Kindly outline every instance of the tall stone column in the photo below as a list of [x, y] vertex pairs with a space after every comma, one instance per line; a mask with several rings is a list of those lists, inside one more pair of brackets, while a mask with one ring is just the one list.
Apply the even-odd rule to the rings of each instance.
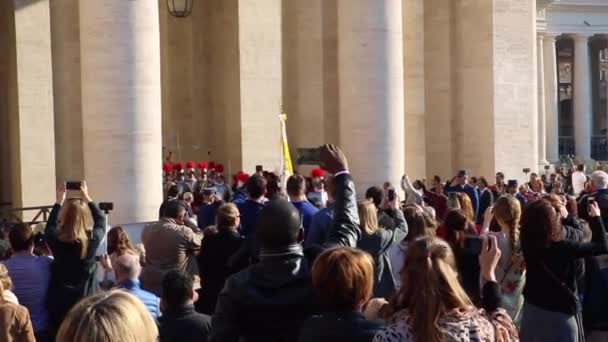
[[53, 75], [55, 133], [56, 175], [58, 183], [67, 180], [82, 179], [84, 175], [83, 154], [82, 146], [83, 142], [82, 129], [80, 55], [79, 0], [50, 1], [52, 45], [52, 53]]
[[557, 35], [552, 33], [545, 33], [543, 36], [543, 56], [544, 78], [545, 111], [546, 133], [546, 142], [547, 158], [549, 162], [554, 163], [559, 160], [558, 110], [558, 90], [557, 67], [556, 45], [555, 44]]
[[547, 145], [546, 122], [545, 86], [544, 63], [544, 55], [543, 51], [544, 45], [544, 39], [542, 34], [537, 34], [537, 62], [538, 96], [538, 136], [539, 158], [539, 165], [547, 165]]
[[[0, 100], [0, 113], [5, 105], [8, 120], [1, 122], [8, 125], [8, 136], [1, 136], [3, 146], [8, 140], [10, 151], [10, 185], [12, 206], [16, 208], [48, 205], [53, 203], [56, 185], [55, 170], [52, 63], [51, 52], [51, 34], [49, 0], [35, 1], [16, 0], [4, 2], [0, 7], [1, 35], [0, 42], [0, 68], [7, 70], [0, 75]], [[31, 218], [28, 212], [25, 219]], [[4, 182], [0, 182], [0, 186], [4, 186]]]
[[591, 115], [592, 111], [591, 100], [591, 91], [590, 86], [591, 82], [590, 73], [589, 44], [589, 35], [581, 34], [573, 35], [574, 43], [574, 83], [573, 88], [574, 110], [575, 151], [578, 158], [589, 159], [591, 156]]
[[402, 0], [351, 0], [338, 2], [338, 54], [340, 101], [340, 144], [349, 158], [351, 170], [361, 189], [387, 181], [397, 184], [403, 174], [404, 162], [404, 101], [402, 11]]
[[115, 209], [111, 217], [111, 224], [118, 224], [156, 220], [158, 207], [162, 200], [161, 158], [161, 103], [159, 29], [158, 5], [157, 1], [81, 1], [79, 5], [81, 53], [83, 148], [85, 177], [95, 200], [115, 202]]

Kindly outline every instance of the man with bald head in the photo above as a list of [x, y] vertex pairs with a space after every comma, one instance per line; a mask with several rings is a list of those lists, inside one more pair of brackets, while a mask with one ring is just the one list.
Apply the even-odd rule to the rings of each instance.
[[251, 341], [297, 341], [301, 324], [310, 316], [321, 312], [318, 299], [312, 287], [311, 272], [314, 257], [320, 249], [336, 246], [356, 247], [360, 232], [354, 183], [348, 171], [347, 161], [340, 149], [332, 145], [326, 145], [321, 148], [321, 158], [323, 168], [334, 175], [335, 195], [333, 222], [329, 229], [325, 243], [321, 246], [304, 251], [301, 244], [303, 237], [303, 229], [299, 211], [290, 202], [283, 200], [269, 201], [260, 214], [256, 229], [256, 236], [261, 246], [260, 262], [228, 278], [223, 289], [218, 298], [216, 309], [212, 319], [212, 329], [209, 341], [235, 342], [240, 340]]
[[126, 254], [117, 258], [113, 265], [116, 276], [116, 280], [119, 288], [121, 288], [137, 297], [143, 302], [150, 312], [153, 318], [157, 319], [159, 315], [160, 311], [159, 307], [160, 303], [160, 299], [152, 293], [142, 289], [139, 279], [141, 269], [139, 257], [131, 254]]

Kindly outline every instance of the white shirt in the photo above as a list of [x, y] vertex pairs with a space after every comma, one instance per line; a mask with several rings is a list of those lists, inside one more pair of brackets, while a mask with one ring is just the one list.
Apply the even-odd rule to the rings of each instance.
[[585, 173], [580, 171], [575, 171], [572, 175], [572, 183], [573, 189], [575, 196], [576, 196], [581, 193], [584, 189], [585, 183], [587, 180]]

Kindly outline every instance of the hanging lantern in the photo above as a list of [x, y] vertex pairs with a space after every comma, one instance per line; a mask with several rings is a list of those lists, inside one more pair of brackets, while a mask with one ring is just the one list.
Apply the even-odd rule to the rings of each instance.
[[171, 14], [176, 17], [185, 17], [191, 14], [193, 5], [193, 0], [167, 0], [168, 9]]

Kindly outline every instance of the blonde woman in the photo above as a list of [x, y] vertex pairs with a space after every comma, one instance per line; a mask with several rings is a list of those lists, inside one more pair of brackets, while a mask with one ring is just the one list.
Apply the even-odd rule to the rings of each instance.
[[54, 256], [50, 285], [48, 293], [49, 324], [51, 331], [56, 331], [67, 313], [80, 299], [96, 292], [99, 286], [96, 280], [96, 264], [95, 257], [96, 251], [104, 236], [106, 224], [104, 215], [97, 205], [91, 200], [86, 183], [82, 181], [80, 194], [80, 198], [65, 199], [66, 193], [65, 186], [61, 186], [57, 192], [57, 201], [52, 210], [45, 229], [45, 238]]
[[455, 257], [449, 245], [441, 239], [432, 237], [420, 238], [410, 245], [402, 274], [402, 287], [384, 310], [389, 326], [375, 336], [374, 342], [458, 342], [481, 341], [518, 341], [518, 332], [507, 313], [498, 307], [500, 295], [494, 272], [501, 253], [496, 244], [496, 237], [490, 236], [483, 240], [480, 262], [482, 275], [487, 282], [484, 287], [484, 309], [476, 308], [459, 283]]
[[58, 342], [109, 342], [113, 341], [130, 342], [156, 342], [158, 337], [158, 328], [144, 304], [136, 297], [126, 292], [119, 290], [113, 290], [88, 297], [77, 304], [69, 313], [60, 328], [56, 340]]
[[387, 298], [395, 292], [396, 286], [396, 282], [394, 278], [388, 252], [391, 247], [400, 243], [407, 236], [407, 226], [402, 212], [398, 208], [398, 199], [396, 195], [392, 202], [384, 203], [385, 211], [392, 211], [391, 215], [395, 222], [395, 229], [386, 229], [378, 225], [378, 212], [373, 202], [369, 200], [362, 201], [358, 203], [358, 210], [362, 235], [357, 247], [367, 252], [372, 256], [375, 265], [374, 274], [374, 297], [380, 297]]
[[28, 310], [15, 302], [16, 298], [10, 290], [12, 283], [5, 266], [0, 263], [0, 341], [36, 342], [32, 324], [30, 318]]
[[526, 273], [525, 262], [521, 248], [519, 236], [519, 223], [521, 215], [521, 208], [520, 203], [514, 196], [502, 196], [496, 202], [492, 210], [493, 215], [501, 228], [500, 232], [494, 233], [497, 237], [498, 246], [501, 251], [501, 256], [496, 271], [497, 281], [501, 288], [503, 295], [503, 305], [515, 323], [519, 324], [524, 301], [523, 296], [523, 291]]
[[12, 291], [12, 282], [7, 269], [4, 264], [0, 264], [0, 295], [5, 301], [10, 302], [15, 304], [19, 304], [18, 299]]

